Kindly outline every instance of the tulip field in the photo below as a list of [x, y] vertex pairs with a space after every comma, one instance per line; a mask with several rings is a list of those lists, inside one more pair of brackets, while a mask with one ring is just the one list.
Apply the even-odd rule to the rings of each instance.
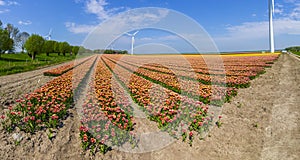
[[[248, 54], [226, 55], [136, 55], [112, 55], [100, 54], [84, 58], [44, 72], [44, 76], [56, 76], [55, 78], [31, 93], [27, 93], [20, 99], [16, 100], [16, 104], [9, 107], [8, 111], [0, 117], [4, 127], [8, 132], [13, 132], [17, 129], [27, 133], [34, 133], [40, 130], [49, 130], [63, 127], [64, 120], [68, 118], [70, 110], [74, 110], [77, 103], [76, 94], [83, 100], [82, 105], [77, 109], [80, 120], [79, 136], [83, 150], [105, 153], [116, 146], [118, 147], [129, 143], [132, 148], [138, 147], [139, 139], [137, 122], [140, 118], [135, 116], [135, 111], [139, 110], [147, 116], [147, 120], [154, 122], [159, 130], [167, 133], [175, 139], [183, 141], [192, 146], [194, 138], [203, 138], [213, 126], [221, 127], [222, 117], [219, 112], [214, 112], [211, 108], [222, 108], [224, 103], [228, 103], [237, 95], [240, 88], [246, 88], [250, 86], [253, 79], [264, 73], [266, 67], [270, 67], [279, 55], [275, 54]], [[49, 135], [49, 139], [56, 138]], [[80, 91], [85, 87], [85, 92]]]

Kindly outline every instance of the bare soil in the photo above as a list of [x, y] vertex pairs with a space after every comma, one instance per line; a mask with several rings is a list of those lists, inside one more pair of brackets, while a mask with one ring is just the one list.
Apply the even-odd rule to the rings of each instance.
[[[227, 103], [223, 106], [222, 117], [222, 125], [220, 128], [214, 127], [209, 134], [204, 140], [195, 139], [192, 147], [178, 140], [161, 149], [150, 151], [146, 153], [128, 153], [116, 150], [110, 151], [104, 155], [98, 153], [94, 156], [90, 156], [89, 153], [82, 152], [80, 145], [79, 134], [79, 118], [75, 109], [70, 109], [70, 116], [64, 121], [64, 125], [58, 130], [55, 139], [49, 140], [47, 136], [47, 131], [41, 131], [33, 135], [31, 135], [19, 132], [24, 139], [16, 146], [11, 134], [6, 133], [2, 128], [0, 131], [0, 155], [1, 159], [106, 159], [117, 159], [170, 160], [196, 160], [203, 159], [207, 160], [214, 159], [249, 159], [254, 160], [261, 159], [265, 160], [284, 159], [300, 159], [300, 70], [300, 60], [293, 57], [287, 54], [282, 54], [272, 67], [266, 69], [266, 73], [251, 81], [251, 87], [239, 90], [237, 96], [233, 98], [231, 103]], [[0, 91], [6, 94], [1, 97], [1, 105], [13, 101], [18, 97], [17, 92], [18, 87], [23, 91], [28, 92], [50, 80], [41, 75], [43, 69], [40, 70], [2, 77], [0, 77]], [[137, 124], [149, 123], [143, 120]], [[10, 92], [3, 92], [10, 89]], [[4, 109], [5, 105], [0, 108]], [[39, 83], [36, 82], [41, 79]]]

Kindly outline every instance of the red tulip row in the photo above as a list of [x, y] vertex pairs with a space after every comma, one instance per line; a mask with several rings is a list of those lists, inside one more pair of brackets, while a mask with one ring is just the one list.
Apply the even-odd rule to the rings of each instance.
[[[100, 61], [99, 60], [97, 67], [95, 75], [94, 87], [95, 89], [95, 95], [98, 101], [98, 104], [101, 109], [108, 118], [116, 125], [118, 125], [119, 128], [124, 129], [131, 130], [133, 126], [133, 117], [129, 113], [133, 111], [131, 110], [129, 100], [122, 96], [125, 94], [119, 93], [123, 90], [119, 87], [117, 87], [116, 83], [117, 82], [112, 79], [112, 72]], [[115, 94], [118, 96], [114, 96], [115, 92], [120, 94]]]
[[[185, 96], [180, 95], [176, 93], [139, 76], [121, 67], [116, 66], [116, 64], [109, 60], [104, 57], [103, 60], [109, 68], [114, 68], [113, 71], [116, 76], [121, 82], [129, 91], [134, 101], [140, 105], [142, 110], [147, 113], [150, 119], [158, 123], [158, 127], [169, 132], [173, 137], [182, 136], [183, 140], [185, 140], [187, 135], [191, 134], [190, 138], [190, 144], [192, 140], [193, 132], [200, 132], [206, 131], [211, 122], [212, 117], [208, 117], [208, 106], [204, 105], [201, 101], [196, 101]], [[182, 129], [177, 132], [178, 128]]]
[[80, 135], [82, 143], [82, 147], [86, 150], [90, 149], [92, 153], [99, 151], [103, 153], [107, 152], [111, 146], [119, 146], [127, 142], [133, 143], [134, 137], [131, 130], [133, 129], [134, 125], [134, 119], [132, 115], [132, 109], [128, 98], [124, 92], [123, 88], [115, 81], [112, 78], [112, 72], [105, 66], [101, 60], [98, 60], [91, 83], [89, 84], [89, 88], [86, 100], [82, 107], [82, 114], [80, 131]]
[[[38, 129], [45, 128], [54, 128], [58, 126], [60, 121], [67, 116], [67, 111], [73, 104], [73, 90], [76, 89], [79, 84], [95, 60], [95, 58], [90, 58], [87, 62], [80, 65], [73, 70], [66, 73], [61, 76], [57, 77], [40, 88], [29, 94], [27, 94], [21, 99], [16, 100], [17, 105], [13, 107], [11, 106], [6, 114], [7, 118], [5, 123], [5, 128], [8, 130], [12, 130], [17, 127], [22, 130], [26, 132], [34, 132]], [[74, 80], [73, 77], [77, 77]]]
[[[167, 66], [170, 66], [170, 69], [160, 64], [154, 63], [147, 63], [145, 58], [144, 60], [141, 56], [139, 60], [130, 57], [123, 60], [122, 59], [122, 63], [124, 63], [138, 67], [145, 63], [147, 64], [142, 66], [142, 68], [145, 69], [156, 72], [167, 73], [165, 74], [175, 75], [174, 72], [180, 78], [185, 78], [197, 80], [205, 84], [222, 84], [226, 83], [227, 86], [240, 88], [241, 87], [248, 87], [250, 84], [250, 79], [252, 79], [264, 72], [264, 68], [260, 66], [247, 66], [243, 65], [239, 66], [235, 66], [233, 62], [232, 64], [233, 66], [224, 66], [225, 71], [217, 70], [210, 70], [206, 67], [205, 69], [199, 67], [202, 63], [205, 65], [204, 61], [195, 61], [200, 59], [196, 57], [194, 61], [191, 61], [194, 59], [190, 59], [193, 69], [188, 67], [190, 65], [183, 65], [187, 67], [179, 66], [174, 64], [167, 64]], [[267, 56], [260, 56], [263, 63], [264, 57], [267, 57], [269, 63], [270, 58]], [[248, 57], [244, 58], [244, 60], [242, 56], [239, 61], [245, 60], [250, 61]], [[159, 59], [165, 59], [161, 57], [155, 61], [160, 62], [165, 63], [165, 62]], [[114, 59], [119, 57], [115, 55], [113, 56], [109, 56], [109, 58]], [[271, 56], [272, 60], [278, 56]], [[181, 64], [184, 62], [179, 62], [176, 64]], [[270, 65], [266, 64], [264, 61], [264, 65]], [[134, 59], [136, 61], [133, 63]], [[248, 61], [244, 63], [249, 63]], [[226, 73], [226, 77], [224, 76]]]
[[177, 77], [173, 74], [167, 74], [148, 70], [141, 67], [137, 69], [135, 66], [124, 63], [119, 61], [118, 64], [117, 62], [112, 60], [111, 62], [116, 64], [116, 63], [121, 67], [125, 68], [131, 72], [143, 77], [153, 82], [161, 85], [175, 92], [184, 94], [194, 98], [195, 99], [199, 99], [203, 102], [206, 103], [210, 103], [210, 102], [214, 104], [221, 105], [222, 104], [224, 100], [228, 100], [233, 96], [236, 94], [236, 89], [228, 87], [228, 88], [215, 85], [206, 85], [196, 81], [188, 79], [179, 79], [179, 81], [177, 81]]
[[[201, 56], [192, 55], [186, 55], [179, 58], [177, 58], [181, 56], [168, 56], [164, 57], [160, 56], [152, 56], [150, 57], [146, 56], [142, 56], [132, 57], [128, 56], [123, 58], [122, 61], [137, 65], [143, 65], [149, 67], [153, 65], [156, 67], [162, 67], [158, 64], [162, 64], [173, 70], [180, 71], [191, 72], [191, 71], [200, 73], [205, 74], [217, 75], [221, 74], [222, 75], [226, 73], [226, 74], [231, 76], [234, 75], [238, 76], [242, 76], [244, 72], [249, 72], [247, 71], [255, 72], [259, 72], [263, 70], [263, 67], [268, 67], [272, 62], [278, 58], [278, 55], [253, 56], [247, 56], [249, 57], [244, 56], [240, 57], [230, 56], [231, 57], [224, 56], [216, 57], [204, 56], [205, 58]], [[119, 58], [121, 57], [118, 55], [110, 55], [110, 59]], [[207, 63], [209, 62], [209, 69]]]
[[59, 76], [69, 71], [77, 66], [81, 65], [81, 64], [86, 62], [92, 57], [87, 57], [89, 58], [86, 58], [78, 60], [75, 61], [75, 60], [71, 62], [64, 65], [60, 66], [56, 68], [51, 69], [44, 72], [42, 73], [46, 76]]
[[[185, 68], [178, 66], [173, 66], [169, 67], [177, 71], [181, 71], [179, 73], [183, 72], [186, 73], [193, 74], [197, 73], [209, 75], [223, 75], [225, 74], [229, 76], [256, 76], [256, 72], [259, 72], [263, 70], [265, 68], [261, 67], [246, 67], [245, 65], [242, 69], [241, 67], [242, 66], [233, 66], [235, 67], [229, 66], [224, 66], [224, 71], [220, 70], [209, 70], [207, 67], [206, 69], [202, 68]], [[171, 74], [169, 71], [169, 69], [164, 69], [167, 67], [164, 67], [159, 64], [151, 63], [153, 64], [146, 64], [144, 67], [151, 70], [158, 70], [158, 71]], [[244, 68], [244, 70], [242, 70], [243, 68]]]
[[[164, 82], [162, 82], [170, 86], [177, 85], [175, 84], [179, 85], [177, 78], [184, 79], [188, 79], [196, 81], [200, 81], [201, 83], [210, 85], [211, 84], [225, 84], [225, 83], [229, 86], [234, 87], [232, 86], [239, 87], [248, 86], [249, 84], [250, 79], [248, 77], [240, 76], [222, 76], [214, 75], [212, 76], [204, 74], [201, 74], [190, 71], [174, 69], [169, 69], [159, 64], [147, 64], [140, 67], [139, 66], [139, 71], [151, 74], [152, 72], [155, 76], [155, 74], [159, 74]], [[138, 65], [137, 65], [123, 61], [119, 61], [117, 62], [123, 65], [130, 66], [133, 68], [138, 68]], [[173, 86], [176, 87], [174, 88], [179, 90], [179, 86]], [[113, 55], [112, 60], [116, 61], [113, 59], [115, 58]]]

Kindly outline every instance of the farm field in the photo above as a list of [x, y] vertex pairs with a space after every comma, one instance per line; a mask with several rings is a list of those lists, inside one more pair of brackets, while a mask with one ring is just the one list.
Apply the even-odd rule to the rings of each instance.
[[40, 68], [49, 66], [73, 60], [77, 58], [83, 57], [87, 55], [82, 55], [78, 56], [74, 55], [58, 56], [59, 55], [53, 53], [48, 55], [47, 57], [45, 53], [43, 54], [38, 54], [35, 60], [31, 60], [31, 58], [26, 54], [2, 54], [0, 58], [0, 76], [8, 75], [18, 73], [35, 70]]
[[[283, 159], [299, 159], [299, 113], [299, 61], [285, 54], [237, 54], [235, 55], [207, 55], [203, 56], [195, 55], [95, 55], [58, 66], [37, 70], [37, 74], [31, 76], [24, 73], [7, 77], [1, 77], [1, 115], [2, 121], [0, 136], [1, 144], [0, 155], [6, 159], [34, 158], [39, 159], [85, 159], [89, 158], [100, 159], [197, 159], [201, 158], [206, 159], [272, 159], [279, 156]], [[12, 89], [8, 94], [4, 91]]]

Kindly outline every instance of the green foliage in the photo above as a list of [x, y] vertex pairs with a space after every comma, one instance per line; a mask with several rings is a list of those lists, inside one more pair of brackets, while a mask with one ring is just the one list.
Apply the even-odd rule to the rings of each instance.
[[93, 51], [89, 49], [87, 49], [82, 46], [80, 46], [79, 49], [78, 53], [80, 54], [78, 55], [83, 55], [85, 53], [92, 53]]
[[59, 42], [59, 52], [62, 53], [65, 57], [65, 53], [70, 52], [72, 51], [70, 50], [71, 48], [68, 42]]
[[13, 41], [15, 46], [17, 46], [19, 38], [18, 40], [19, 29], [18, 28], [13, 26], [12, 24], [8, 23], [5, 29], [6, 30], [8, 31], [9, 36]]
[[60, 54], [60, 52], [59, 47], [60, 43], [56, 41], [55, 42], [53, 48], [54, 46], [54, 53], [58, 53], [59, 56]]
[[72, 50], [72, 54], [73, 52], [76, 56], [78, 54], [80, 47], [78, 46], [73, 46]]
[[30, 36], [26, 42], [24, 46], [27, 51], [29, 56], [33, 58], [31, 59], [34, 60], [36, 55], [42, 52], [43, 51], [43, 47], [45, 42], [44, 38], [36, 34], [34, 34]]
[[286, 48], [286, 50], [291, 52], [300, 56], [300, 46], [292, 46], [294, 47], [290, 47]]
[[292, 46], [294, 47], [290, 47], [286, 48], [286, 50], [291, 51], [295, 51], [300, 52], [300, 46]]
[[6, 51], [14, 49], [13, 48], [13, 39], [10, 38], [9, 33], [8, 31], [1, 28], [0, 29], [0, 57], [1, 55], [2, 54], [6, 52]]
[[128, 54], [128, 53], [125, 49], [124, 51], [122, 50], [114, 50], [108, 49], [110, 50], [106, 50], [102, 53], [107, 54]]
[[56, 42], [51, 40], [47, 41], [46, 40], [44, 44], [43, 48], [44, 46], [43, 51], [47, 54], [45, 55], [49, 56], [49, 53], [53, 53], [54, 51], [54, 46]]

